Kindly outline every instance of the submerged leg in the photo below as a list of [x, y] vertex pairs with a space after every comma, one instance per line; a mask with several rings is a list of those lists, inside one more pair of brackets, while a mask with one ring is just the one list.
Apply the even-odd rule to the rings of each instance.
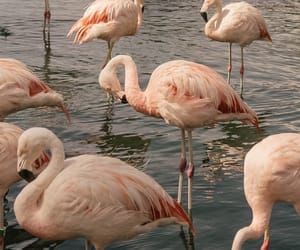
[[192, 131], [190, 130], [188, 130], [188, 141], [189, 157], [189, 161], [187, 169], [188, 183], [188, 212], [191, 218], [192, 212], [192, 180], [194, 173], [193, 153], [192, 146]]
[[294, 203], [294, 207], [297, 213], [300, 215], [300, 202], [295, 204]]
[[241, 98], [243, 98], [243, 94], [244, 80], [244, 64], [243, 51], [243, 47], [241, 47], [241, 60], [240, 75], [240, 94]]
[[85, 250], [92, 250], [93, 245], [92, 245], [90, 241], [86, 239], [85, 242]]
[[269, 228], [268, 226], [265, 230], [264, 235], [264, 240], [262, 245], [260, 249], [261, 250], [269, 250], [270, 242]]
[[228, 68], [228, 72], [227, 83], [230, 84], [231, 75], [232, 67], [232, 43], [229, 43], [229, 57]]
[[185, 133], [184, 129], [181, 129], [181, 138], [182, 136], [181, 145], [181, 154], [179, 168], [179, 173], [178, 190], [178, 195], [177, 200], [179, 204], [181, 204], [182, 196], [183, 177], [183, 174], [186, 168], [186, 148], [185, 137]]
[[44, 19], [43, 34], [43, 38], [45, 46], [45, 48], [50, 48], [50, 22], [51, 14], [50, 9], [49, 0], [45, 0], [45, 4]]

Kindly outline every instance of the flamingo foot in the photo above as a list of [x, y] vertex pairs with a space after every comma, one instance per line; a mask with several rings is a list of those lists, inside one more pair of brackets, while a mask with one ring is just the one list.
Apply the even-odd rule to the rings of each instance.
[[268, 238], [264, 240], [263, 244], [260, 249], [261, 250], [269, 250], [270, 248], [270, 241], [269, 236]]

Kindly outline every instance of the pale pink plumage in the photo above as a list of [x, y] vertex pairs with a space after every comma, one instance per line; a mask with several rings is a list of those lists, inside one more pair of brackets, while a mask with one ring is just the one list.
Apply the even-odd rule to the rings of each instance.
[[108, 41], [108, 54], [105, 63], [111, 59], [111, 54], [114, 43], [124, 36], [130, 36], [135, 35], [141, 25], [142, 19], [143, 0], [96, 0], [88, 7], [83, 16], [73, 25], [68, 34], [69, 37], [74, 32], [76, 32], [74, 43], [82, 43], [90, 41], [94, 39], [100, 39]]
[[256, 40], [265, 40], [272, 41], [271, 37], [268, 31], [266, 23], [259, 10], [246, 2], [231, 3], [222, 8], [222, 0], [204, 0], [201, 10], [201, 15], [207, 20], [207, 10], [212, 6], [216, 6], [216, 14], [209, 20], [205, 26], [205, 35], [214, 40], [222, 42], [227, 42], [230, 44], [229, 51], [228, 81], [229, 84], [232, 66], [231, 59], [231, 43], [238, 43], [241, 48], [241, 59], [242, 59], [240, 72], [241, 76], [241, 96], [243, 89], [243, 77], [244, 71], [243, 52], [243, 48]]
[[251, 239], [256, 239], [262, 236], [265, 230], [265, 239], [262, 249], [268, 249], [269, 239], [268, 235], [271, 214], [273, 205], [278, 201], [282, 201], [290, 203], [294, 206], [295, 210], [300, 214], [300, 134], [290, 133], [284, 133], [270, 136], [253, 146], [246, 156], [244, 166], [244, 190], [248, 203], [252, 210], [252, 223], [247, 227], [240, 229], [235, 236], [231, 250], [240, 250], [245, 241]]
[[69, 121], [69, 114], [67, 110], [64, 105], [64, 101], [62, 96], [53, 90], [45, 83], [38, 79], [24, 64], [19, 61], [12, 59], [5, 59], [1, 58], [0, 61], [0, 120], [2, 120], [8, 115], [15, 112], [28, 108], [43, 106], [56, 106], [63, 110]]
[[31, 171], [30, 164], [43, 149], [49, 148], [52, 156], [48, 166], [37, 178], [26, 186], [17, 197], [14, 206], [16, 217], [21, 226], [33, 235], [44, 239], [59, 240], [77, 237], [85, 237], [94, 245], [97, 250], [115, 241], [129, 239], [141, 233], [147, 232], [156, 227], [175, 223], [186, 224], [192, 227], [191, 222], [181, 206], [168, 195], [159, 184], [146, 174], [117, 159], [92, 155], [83, 155], [70, 158], [65, 160], [63, 144], [52, 132], [44, 128], [31, 128], [21, 135], [18, 146], [18, 169], [19, 173]]
[[[185, 169], [186, 160], [185, 145], [185, 131], [188, 132], [190, 155], [190, 161], [188, 169], [188, 174], [190, 178], [193, 174], [193, 166], [191, 144], [191, 131], [195, 128], [221, 121], [234, 120], [232, 119], [242, 120], [257, 127], [258, 123], [257, 117], [254, 111], [245, 103], [241, 99], [219, 74], [209, 67], [188, 61], [180, 60], [172, 61], [162, 64], [153, 71], [146, 90], [142, 92], [139, 86], [136, 65], [130, 56], [120, 55], [113, 58], [100, 73], [99, 78], [100, 87], [111, 85], [115, 88], [120, 84], [116, 74], [117, 65], [124, 65], [125, 69], [125, 94], [128, 102], [132, 107], [138, 111], [151, 116], [164, 119], [166, 123], [177, 126], [182, 129], [182, 162], [180, 167], [182, 171]], [[191, 207], [191, 197], [189, 203], [189, 210]], [[177, 200], [181, 202], [181, 196]], [[120, 85], [117, 89], [121, 89]]]
[[[4, 197], [11, 185], [20, 180], [21, 178], [17, 172], [17, 151], [18, 139], [23, 131], [18, 127], [12, 124], [0, 122], [0, 173], [1, 171], [0, 178], [0, 230], [4, 229], [4, 212], [3, 208], [4, 204]], [[34, 162], [33, 168], [34, 172], [38, 173], [45, 165], [49, 161], [48, 156], [44, 153], [39, 159], [38, 161]], [[0, 234], [0, 249], [3, 249], [3, 238]]]

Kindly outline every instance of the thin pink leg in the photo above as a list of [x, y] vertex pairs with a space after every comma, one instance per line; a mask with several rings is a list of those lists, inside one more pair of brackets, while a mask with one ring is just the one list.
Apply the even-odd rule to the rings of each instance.
[[192, 131], [190, 130], [188, 130], [188, 139], [189, 157], [189, 161], [187, 169], [188, 183], [188, 212], [190, 216], [191, 218], [192, 216], [192, 180], [194, 173], [193, 153], [192, 146]]
[[264, 233], [264, 241], [262, 245], [260, 250], [269, 250], [270, 246], [270, 241], [269, 232], [269, 228], [267, 228]]
[[241, 60], [240, 75], [240, 94], [241, 98], [243, 98], [243, 94], [244, 80], [244, 64], [243, 51], [243, 47], [241, 47]]
[[229, 58], [228, 69], [227, 67], [228, 72], [227, 83], [230, 84], [231, 75], [232, 67], [232, 43], [229, 43]]
[[187, 165], [186, 156], [186, 149], [185, 136], [185, 132], [183, 128], [181, 131], [182, 142], [181, 140], [181, 155], [179, 167], [179, 172], [178, 189], [178, 195], [177, 200], [179, 204], [181, 204], [182, 198], [182, 194], [183, 178], [183, 174], [186, 169], [186, 163]]

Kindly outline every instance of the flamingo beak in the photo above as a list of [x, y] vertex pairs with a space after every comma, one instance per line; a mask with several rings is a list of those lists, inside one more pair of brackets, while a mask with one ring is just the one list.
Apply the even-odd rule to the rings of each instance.
[[121, 103], [125, 103], [124, 104], [128, 103], [127, 99], [125, 94], [124, 94], [121, 99]]
[[200, 12], [200, 14], [206, 23], [208, 22], [208, 19], [207, 12]]
[[70, 113], [69, 112], [63, 103], [61, 103], [58, 107], [63, 111], [68, 121], [68, 125], [72, 124], [71, 123]]
[[30, 182], [34, 180], [35, 178], [34, 174], [30, 171], [26, 169], [24, 169], [25, 165], [26, 165], [26, 161], [22, 159], [18, 163], [18, 174], [24, 179], [28, 182]]
[[144, 7], [143, 5], [141, 9], [142, 13], [144, 13]]

